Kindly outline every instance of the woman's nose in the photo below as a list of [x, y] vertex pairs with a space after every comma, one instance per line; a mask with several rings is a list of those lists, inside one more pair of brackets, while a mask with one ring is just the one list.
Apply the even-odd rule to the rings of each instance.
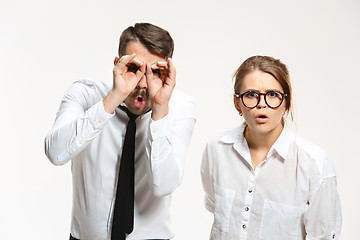
[[263, 108], [267, 106], [265, 99], [265, 95], [260, 95], [259, 98], [260, 98], [259, 103], [257, 106], [257, 108]]

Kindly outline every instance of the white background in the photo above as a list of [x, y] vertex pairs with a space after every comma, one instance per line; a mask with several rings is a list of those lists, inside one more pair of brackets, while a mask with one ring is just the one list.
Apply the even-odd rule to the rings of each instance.
[[119, 34], [127, 27], [137, 22], [150, 22], [167, 29], [175, 40], [174, 62], [177, 68], [177, 88], [193, 96], [197, 104], [197, 122], [188, 155], [183, 183], [175, 192], [172, 205], [173, 225], [177, 239], [208, 239], [213, 216], [204, 209], [199, 169], [203, 150], [207, 141], [217, 130], [239, 124], [240, 119], [232, 104], [232, 75], [237, 67], [247, 58], [253, 55], [269, 55], [280, 59], [289, 66], [294, 93], [296, 124], [299, 133], [325, 149], [331, 157], [336, 168], [343, 213], [342, 239], [358, 239], [358, 218], [360, 214], [360, 195], [359, 191], [360, 173], [359, 153], [360, 117], [359, 90], [360, 73], [360, 4], [357, 0], [289, 1], [250, 0], [246, 1], [133, 1], [52, 0], [12, 1], [0, 0], [0, 75], [1, 87], [0, 102], [1, 106], [0, 229], [0, 239], [44, 239], [59, 240], [68, 239], [71, 207], [71, 179], [70, 164], [60, 167], [53, 166], [44, 155], [43, 140], [52, 125], [63, 94], [77, 78], [86, 76], [105, 81], [112, 81], [113, 60], [117, 52]]

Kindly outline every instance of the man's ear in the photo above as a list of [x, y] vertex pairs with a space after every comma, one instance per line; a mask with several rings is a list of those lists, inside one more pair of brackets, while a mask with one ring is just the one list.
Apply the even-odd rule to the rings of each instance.
[[236, 109], [239, 113], [242, 113], [242, 111], [240, 107], [240, 102], [239, 97], [238, 99], [235, 95], [233, 98], [234, 102], [234, 105]]
[[118, 63], [120, 59], [118, 58], [120, 57], [115, 57], [114, 60], [114, 66]]

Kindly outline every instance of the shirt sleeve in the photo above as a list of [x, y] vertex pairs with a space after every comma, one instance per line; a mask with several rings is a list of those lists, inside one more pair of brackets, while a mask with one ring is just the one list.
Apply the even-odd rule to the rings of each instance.
[[207, 145], [204, 151], [202, 158], [201, 169], [200, 168], [203, 188], [205, 192], [204, 202], [205, 206], [205, 207], [209, 212], [214, 213], [215, 209], [214, 192], [214, 186], [210, 176], [210, 170], [209, 163], [211, 160], [211, 155], [209, 151], [209, 145]]
[[66, 163], [84, 149], [101, 131], [114, 114], [109, 114], [105, 111], [100, 94], [96, 92], [94, 85], [75, 82], [72, 86], [66, 93], [63, 98], [54, 123], [53, 127], [47, 135], [45, 139], [45, 153], [51, 162], [56, 165], [62, 165]]
[[321, 178], [314, 185], [314, 190], [311, 191], [308, 202], [308, 207], [305, 212], [304, 219], [306, 235], [306, 240], [325, 239], [339, 239], [342, 221], [340, 201], [336, 186], [337, 182], [335, 172], [329, 159], [327, 158], [325, 166], [321, 174]]
[[146, 150], [149, 161], [147, 170], [151, 180], [153, 191], [156, 196], [164, 196], [172, 193], [181, 182], [183, 176], [186, 153], [191, 139], [195, 122], [195, 104], [191, 97], [179, 100], [178, 104], [170, 106], [174, 109], [169, 109], [169, 114], [163, 118], [157, 121], [150, 119], [147, 145], [146, 146]]

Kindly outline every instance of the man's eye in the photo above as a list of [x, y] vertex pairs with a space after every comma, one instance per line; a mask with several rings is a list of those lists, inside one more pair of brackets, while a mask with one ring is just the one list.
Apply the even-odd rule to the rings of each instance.
[[128, 71], [131, 72], [136, 73], [140, 67], [133, 63], [131, 63], [128, 67]]
[[160, 69], [153, 69], [152, 71], [154, 76], [156, 77], [160, 77]]

